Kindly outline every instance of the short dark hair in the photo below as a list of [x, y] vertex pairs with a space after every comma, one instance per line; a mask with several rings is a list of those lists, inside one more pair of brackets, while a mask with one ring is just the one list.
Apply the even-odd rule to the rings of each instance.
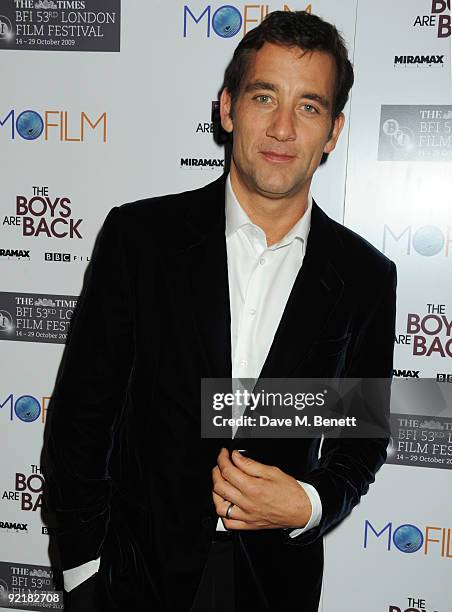
[[297, 47], [303, 50], [327, 52], [334, 57], [336, 64], [336, 78], [332, 114], [334, 120], [343, 109], [348, 99], [349, 92], [354, 82], [354, 74], [352, 65], [349, 60], [346, 46], [343, 38], [335, 26], [305, 11], [273, 11], [259, 25], [247, 33], [236, 48], [229, 64], [226, 69], [224, 80], [221, 90], [226, 88], [231, 95], [232, 107], [237, 98], [253, 52], [257, 51], [267, 42], [289, 47]]

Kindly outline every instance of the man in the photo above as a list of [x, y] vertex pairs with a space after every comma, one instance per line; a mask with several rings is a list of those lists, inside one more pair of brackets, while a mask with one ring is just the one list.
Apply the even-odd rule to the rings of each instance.
[[243, 38], [226, 72], [220, 103], [221, 125], [232, 138], [231, 173], [198, 190], [124, 205], [109, 212], [94, 249], [57, 378], [46, 431], [44, 463], [48, 505], [56, 511], [58, 544], [67, 592], [67, 609], [176, 611], [229, 610], [314, 612], [318, 608], [323, 568], [323, 535], [351, 512], [385, 460], [388, 439], [293, 439], [200, 439], [200, 383], [202, 378], [327, 377], [390, 377], [392, 372], [396, 277], [394, 264], [358, 235], [331, 220], [311, 199], [310, 182], [324, 155], [333, 151], [344, 124], [343, 110], [354, 76], [342, 39], [334, 27], [311, 14], [276, 11]]

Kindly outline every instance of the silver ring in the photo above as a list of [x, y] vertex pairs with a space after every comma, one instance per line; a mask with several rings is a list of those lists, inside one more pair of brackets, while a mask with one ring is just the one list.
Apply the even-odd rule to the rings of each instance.
[[234, 505], [234, 503], [230, 503], [226, 511], [225, 518], [229, 519], [230, 517], [231, 512]]

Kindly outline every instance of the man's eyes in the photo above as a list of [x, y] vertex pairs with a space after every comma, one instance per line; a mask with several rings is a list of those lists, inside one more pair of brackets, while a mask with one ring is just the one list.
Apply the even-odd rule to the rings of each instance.
[[271, 97], [269, 95], [261, 94], [256, 96], [255, 95], [254, 99], [265, 104], [271, 101]]
[[[272, 97], [270, 95], [264, 94], [261, 94], [254, 96], [253, 99], [260, 103], [264, 104], [268, 104], [272, 101]], [[307, 103], [301, 104], [301, 108], [305, 109], [308, 113], [309, 114], [314, 114], [318, 113], [318, 111], [316, 107], [311, 104]]]
[[318, 112], [316, 108], [312, 105], [307, 103], [302, 105], [310, 114], [314, 114]]

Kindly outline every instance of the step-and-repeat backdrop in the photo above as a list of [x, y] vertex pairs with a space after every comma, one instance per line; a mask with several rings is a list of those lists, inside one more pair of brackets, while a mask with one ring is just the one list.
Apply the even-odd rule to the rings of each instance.
[[452, 139], [451, 24], [449, 0], [327, 0], [254, 3], [193, 0], [182, 1], [58, 0], [2, 0], [0, 7], [0, 279], [0, 590], [21, 593], [52, 589], [53, 579], [48, 556], [48, 530], [41, 518], [43, 480], [39, 463], [46, 413], [69, 324], [97, 232], [109, 208], [128, 201], [196, 187], [212, 181], [223, 172], [224, 150], [214, 143], [212, 117], [225, 66], [241, 37], [273, 10], [307, 9], [335, 23], [347, 41], [357, 80], [345, 112], [347, 123], [337, 149], [317, 172], [312, 191], [326, 213], [360, 233], [397, 263], [399, 276], [395, 376], [412, 389], [393, 407], [393, 437], [387, 460], [369, 493], [341, 525], [325, 538], [325, 575], [320, 609], [324, 612], [363, 610], [370, 612], [452, 612], [452, 421], [450, 408], [431, 418], [430, 394], [423, 393], [422, 379], [430, 378], [445, 387], [452, 382]]

